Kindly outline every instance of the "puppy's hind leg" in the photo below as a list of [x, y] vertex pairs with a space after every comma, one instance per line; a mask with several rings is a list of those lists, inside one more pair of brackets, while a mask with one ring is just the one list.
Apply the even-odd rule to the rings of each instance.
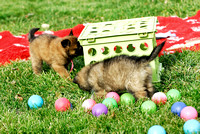
[[134, 94], [135, 98], [136, 96], [136, 99], [145, 98], [147, 97], [147, 91], [143, 90], [139, 91], [135, 91]]
[[142, 98], [146, 98], [147, 96], [147, 91], [144, 89], [146, 89], [143, 84], [144, 83], [129, 83], [126, 87], [128, 91], [129, 92], [133, 94], [136, 98], [137, 99]]
[[148, 76], [146, 80], [146, 86], [149, 98], [150, 97], [152, 97], [154, 93], [155, 92], [153, 87], [152, 80], [151, 76]]
[[152, 70], [150, 66], [149, 65], [146, 69], [147, 71], [147, 75], [145, 81], [146, 90], [147, 90], [149, 98], [150, 96], [151, 98], [154, 93], [154, 90], [152, 82]]

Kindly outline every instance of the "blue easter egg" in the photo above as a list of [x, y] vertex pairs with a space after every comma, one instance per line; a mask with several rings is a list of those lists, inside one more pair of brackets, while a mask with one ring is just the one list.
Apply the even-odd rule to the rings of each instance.
[[171, 108], [171, 112], [178, 115], [180, 117], [181, 110], [188, 105], [184, 104], [186, 103], [181, 102], [177, 102], [173, 104]]
[[200, 132], [200, 124], [197, 120], [193, 119], [189, 120], [184, 123], [183, 129], [185, 134], [199, 134]]
[[71, 102], [70, 104], [70, 108], [73, 109], [73, 106]]
[[148, 131], [148, 134], [166, 134], [166, 132], [164, 128], [162, 126], [158, 125], [153, 125], [155, 126], [150, 127]]
[[32, 95], [28, 100], [28, 105], [31, 109], [35, 108], [36, 109], [42, 107], [42, 106], [44, 102], [42, 98], [43, 97], [41, 97], [38, 95]]

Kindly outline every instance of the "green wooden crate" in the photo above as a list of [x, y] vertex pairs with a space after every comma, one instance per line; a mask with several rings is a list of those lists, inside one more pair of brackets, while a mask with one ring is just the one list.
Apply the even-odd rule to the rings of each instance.
[[[152, 51], [156, 44], [155, 34], [156, 30], [156, 24], [157, 18], [155, 17], [143, 17], [145, 18], [140, 18], [121, 20], [105, 22], [95, 23], [88, 23], [83, 30], [80, 35], [78, 39], [80, 43], [83, 47], [84, 53], [84, 59], [85, 65], [86, 65], [112, 57], [118, 55], [126, 54], [127, 55], [137, 55], [135, 56], [149, 55]], [[163, 65], [159, 63], [158, 58], [157, 58], [149, 64], [151, 65], [153, 72], [153, 82], [159, 82], [160, 80], [160, 71], [162, 66], [160, 65]]]

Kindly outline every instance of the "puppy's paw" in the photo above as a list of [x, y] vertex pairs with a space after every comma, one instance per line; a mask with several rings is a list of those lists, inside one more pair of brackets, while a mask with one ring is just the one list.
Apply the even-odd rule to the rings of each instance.
[[71, 82], [73, 82], [73, 81], [70, 76], [66, 78], [68, 79], [67, 80]]

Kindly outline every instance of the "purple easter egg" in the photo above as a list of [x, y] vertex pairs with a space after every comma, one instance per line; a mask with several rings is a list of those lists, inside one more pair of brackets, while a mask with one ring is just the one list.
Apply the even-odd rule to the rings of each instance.
[[108, 108], [104, 105], [105, 104], [99, 103], [95, 105], [94, 106], [92, 109], [92, 114], [97, 117], [103, 114], [105, 114], [106, 115], [108, 111]]

